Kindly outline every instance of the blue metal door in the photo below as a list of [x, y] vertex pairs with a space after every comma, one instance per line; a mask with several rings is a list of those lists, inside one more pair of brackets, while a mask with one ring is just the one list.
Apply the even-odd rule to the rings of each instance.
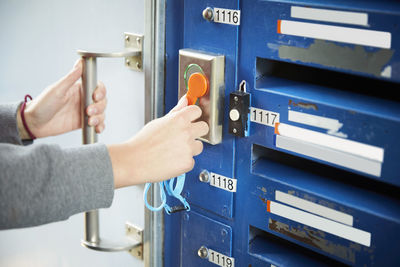
[[[398, 165], [400, 158], [400, 99], [397, 95], [400, 88], [400, 7], [398, 1], [286, 1], [199, 1], [167, 1], [166, 16], [166, 84], [165, 99], [166, 111], [172, 108], [178, 100], [179, 54], [181, 49], [190, 49], [197, 52], [225, 56], [223, 100], [219, 110], [223, 113], [222, 143], [216, 144], [204, 144], [204, 152], [196, 158], [196, 166], [187, 176], [184, 194], [193, 210], [165, 216], [165, 266], [333, 266], [339, 265], [364, 266], [400, 266], [400, 260], [400, 173]], [[207, 179], [198, 175], [207, 173]]]

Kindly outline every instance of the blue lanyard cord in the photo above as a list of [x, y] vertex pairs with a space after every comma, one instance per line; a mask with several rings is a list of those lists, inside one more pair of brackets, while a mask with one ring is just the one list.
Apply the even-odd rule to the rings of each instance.
[[[158, 184], [160, 188], [160, 197], [162, 202], [159, 207], [154, 207], [149, 204], [147, 200], [147, 195], [151, 185], [151, 183], [146, 183], [144, 190], [144, 201], [147, 208], [152, 211], [160, 211], [163, 207], [167, 214], [170, 214], [179, 211], [183, 210], [190, 211], [190, 206], [186, 200], [181, 194], [184, 186], [185, 180], [185, 173], [179, 176], [171, 179], [167, 181], [159, 182]], [[166, 202], [166, 195], [165, 190], [167, 191], [168, 195], [176, 198], [183, 204], [183, 208], [178, 206], [170, 207]], [[173, 186], [175, 182], [175, 187]]]
[[149, 204], [147, 200], [147, 197], [148, 191], [150, 188], [152, 184], [153, 183], [146, 183], [144, 191], [144, 201], [147, 208], [152, 211], [158, 211], [162, 209], [165, 206], [166, 202], [166, 198], [164, 190], [162, 189], [163, 185], [163, 182], [159, 182], [160, 190], [160, 195], [162, 202], [162, 204], [158, 207], [154, 207]]

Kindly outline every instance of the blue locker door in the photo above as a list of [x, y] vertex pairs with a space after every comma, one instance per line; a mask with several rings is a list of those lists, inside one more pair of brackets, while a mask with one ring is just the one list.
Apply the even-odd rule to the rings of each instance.
[[[219, 189], [199, 181], [199, 174], [204, 169], [225, 177], [233, 177], [234, 169], [234, 154], [235, 138], [229, 134], [223, 126], [222, 143], [215, 145], [204, 143], [204, 150], [202, 154], [195, 158], [196, 162], [195, 168], [186, 175], [186, 182], [183, 194], [191, 205], [191, 211], [187, 213], [180, 213], [165, 216], [165, 266], [211, 266], [215, 265], [207, 259], [203, 259], [198, 256], [198, 251], [202, 245], [209, 249], [209, 256], [214, 251], [214, 262], [218, 259], [228, 264], [224, 257], [233, 257], [233, 232], [235, 213], [234, 205], [235, 199], [234, 193]], [[166, 20], [166, 90], [165, 95], [166, 111], [170, 110], [177, 102], [178, 98], [179, 56], [179, 49], [192, 49], [196, 51], [225, 56], [225, 67], [224, 71], [225, 83], [223, 98], [228, 99], [230, 93], [236, 88], [237, 54], [237, 37], [240, 30], [235, 26], [207, 21], [202, 16], [203, 10], [209, 6], [237, 10], [239, 9], [238, 1], [190, 1], [167, 1]], [[228, 125], [228, 117], [224, 116], [222, 125]], [[226, 103], [222, 107], [218, 107], [227, 113]]]

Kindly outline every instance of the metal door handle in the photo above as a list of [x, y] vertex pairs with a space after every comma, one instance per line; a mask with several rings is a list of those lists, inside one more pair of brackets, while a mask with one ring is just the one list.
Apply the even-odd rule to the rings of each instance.
[[78, 50], [77, 53], [83, 57], [88, 58], [93, 58], [102, 57], [111, 58], [126, 57], [137, 56], [141, 55], [141, 51], [134, 49], [127, 49], [127, 50], [120, 52], [91, 52], [82, 50]]
[[[135, 39], [136, 44], [133, 45], [124, 51], [108, 53], [104, 52], [91, 52], [80, 50], [78, 50], [78, 54], [82, 57], [83, 61], [82, 86], [83, 92], [82, 118], [82, 138], [83, 144], [92, 144], [97, 142], [97, 135], [93, 126], [88, 126], [88, 117], [85, 112], [86, 108], [93, 102], [92, 95], [97, 85], [97, 57], [104, 57], [112, 58], [121, 57], [140, 57], [140, 63], [141, 65], [142, 47], [142, 36], [135, 36], [135, 38], [141, 38], [140, 42]], [[116, 242], [105, 240], [100, 238], [99, 229], [99, 210], [93, 210], [85, 213], [85, 229], [84, 238], [81, 242], [82, 245], [88, 248], [101, 251], [120, 251], [129, 250], [142, 245], [142, 241], [134, 240], [130, 238], [125, 238]], [[129, 35], [125, 34], [125, 36], [132, 36], [134, 35]], [[125, 42], [130, 41], [125, 38]]]

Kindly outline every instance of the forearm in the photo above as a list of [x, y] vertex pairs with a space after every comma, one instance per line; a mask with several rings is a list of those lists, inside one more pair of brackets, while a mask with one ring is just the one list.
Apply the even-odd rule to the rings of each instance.
[[20, 128], [22, 124], [21, 120], [18, 121], [18, 112], [20, 103], [15, 103], [11, 104], [0, 104], [0, 143], [8, 143], [21, 145], [23, 144], [22, 139], [20, 135]]
[[138, 157], [140, 153], [135, 153], [135, 146], [128, 143], [124, 143], [120, 144], [107, 145], [107, 147], [112, 165], [114, 181], [114, 185], [116, 189], [119, 188], [133, 185], [142, 184], [148, 182], [145, 175], [141, 174], [141, 169], [146, 167], [140, 162]]
[[4, 144], [0, 144], [0, 229], [15, 228], [33, 226], [66, 219], [73, 214], [94, 209], [109, 207], [112, 202], [114, 189], [112, 168], [106, 146], [101, 144], [91, 145], [77, 148], [63, 149], [56, 145], [43, 144], [26, 147]]

